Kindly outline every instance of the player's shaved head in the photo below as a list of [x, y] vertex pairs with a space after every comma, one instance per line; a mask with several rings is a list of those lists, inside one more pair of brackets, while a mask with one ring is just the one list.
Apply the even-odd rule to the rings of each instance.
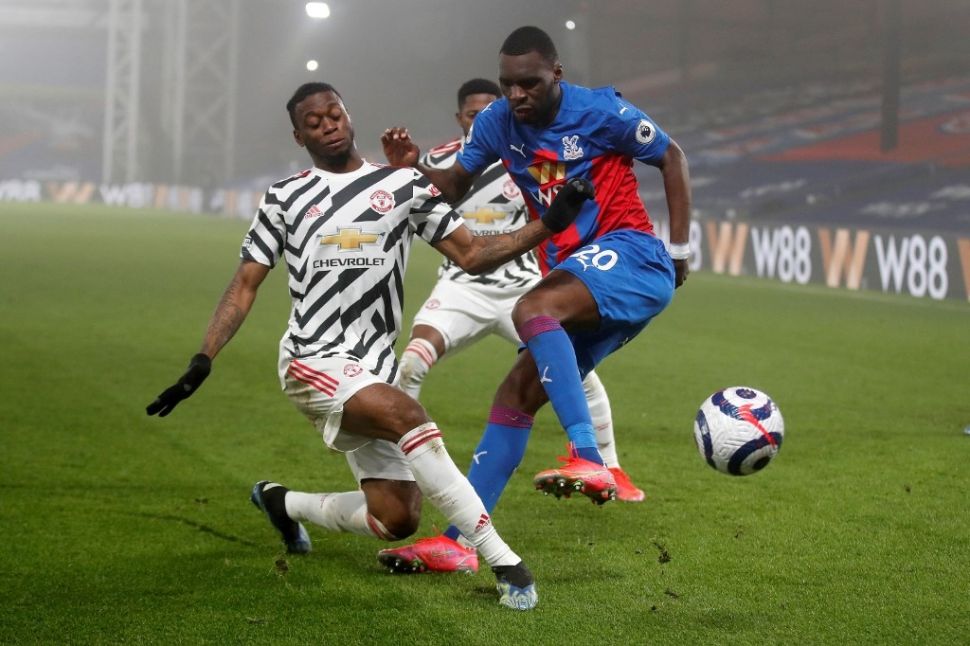
[[302, 85], [297, 89], [287, 103], [286, 107], [292, 123], [295, 125], [295, 109], [298, 104], [308, 97], [318, 93], [331, 92], [342, 100], [342, 98], [338, 91], [330, 84], [321, 82], [310, 82]]
[[468, 96], [479, 94], [487, 94], [497, 97], [501, 97], [501, 91], [497, 84], [491, 80], [480, 78], [475, 78], [466, 82], [459, 88], [457, 96], [459, 111], [463, 106]]
[[551, 63], [557, 62], [559, 58], [554, 43], [548, 34], [540, 28], [532, 26], [523, 26], [512, 32], [505, 40], [500, 50], [500, 54], [511, 56], [520, 56], [534, 51], [539, 53], [544, 59]]

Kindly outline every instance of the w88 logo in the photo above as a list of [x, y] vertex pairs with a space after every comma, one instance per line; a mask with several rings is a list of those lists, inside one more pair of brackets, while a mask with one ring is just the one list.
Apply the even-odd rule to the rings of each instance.
[[614, 267], [619, 259], [618, 255], [615, 251], [607, 249], [602, 251], [598, 244], [592, 244], [574, 253], [572, 257], [578, 260], [583, 266], [585, 271], [592, 267], [603, 271], [607, 271]]

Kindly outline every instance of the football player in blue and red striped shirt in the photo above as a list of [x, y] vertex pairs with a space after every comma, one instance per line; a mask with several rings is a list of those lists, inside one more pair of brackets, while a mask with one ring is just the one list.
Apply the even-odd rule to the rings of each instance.
[[[479, 112], [453, 167], [440, 171], [418, 164], [419, 151], [404, 128], [389, 128], [382, 137], [386, 156], [393, 165], [417, 166], [451, 202], [463, 197], [480, 171], [500, 159], [521, 191], [533, 219], [542, 217], [559, 191], [571, 180], [583, 177], [595, 186], [595, 199], [585, 202], [577, 218], [537, 248], [544, 278], [518, 301], [512, 317], [526, 347], [495, 394], [492, 411], [476, 456], [487, 450], [488, 460], [474, 462], [468, 476], [486, 505], [494, 505], [523, 455], [534, 415], [549, 400], [569, 438], [571, 454], [561, 467], [541, 472], [533, 478], [536, 488], [558, 496], [579, 491], [600, 504], [615, 497], [615, 484], [599, 453], [581, 379], [605, 357], [632, 339], [664, 308], [688, 275], [690, 199], [688, 163], [682, 149], [646, 114], [609, 87], [592, 89], [567, 83], [554, 44], [546, 33], [535, 27], [521, 27], [508, 36], [499, 52], [500, 84], [504, 96]], [[670, 248], [654, 236], [653, 226], [638, 193], [633, 160], [657, 167], [662, 175], [670, 218]]]

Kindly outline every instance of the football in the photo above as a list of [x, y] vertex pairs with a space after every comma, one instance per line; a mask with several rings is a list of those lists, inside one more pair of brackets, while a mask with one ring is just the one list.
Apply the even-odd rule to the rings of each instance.
[[778, 407], [768, 395], [756, 389], [744, 386], [727, 388], [715, 392], [702, 403], [695, 418], [694, 429], [695, 440], [701, 456], [712, 468], [729, 475], [748, 475], [764, 468], [777, 454], [781, 447], [784, 434], [784, 420]]

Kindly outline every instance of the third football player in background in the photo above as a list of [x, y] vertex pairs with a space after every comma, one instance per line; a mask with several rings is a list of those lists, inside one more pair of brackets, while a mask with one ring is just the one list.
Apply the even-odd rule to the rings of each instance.
[[[451, 356], [490, 334], [495, 334], [517, 345], [521, 343], [512, 320], [512, 310], [516, 301], [542, 277], [535, 255], [528, 253], [484, 274], [470, 275], [445, 257], [438, 271], [439, 281], [414, 319], [410, 341], [401, 357], [399, 386], [408, 394], [418, 399], [423, 382], [431, 367], [447, 353]], [[454, 207], [474, 234], [484, 236], [510, 232], [524, 226], [528, 220], [528, 213], [521, 193], [500, 162], [495, 162], [477, 177], [467, 195]], [[616, 481], [618, 500], [637, 502], [644, 500], [644, 492], [635, 486], [620, 466], [615, 443], [610, 404], [605, 388], [595, 372], [591, 371], [582, 382], [595, 429], [598, 448]], [[493, 81], [479, 78], [467, 81], [458, 90], [456, 119], [466, 137], [477, 113], [501, 96], [500, 88]], [[461, 146], [461, 138], [428, 151], [421, 162], [428, 167], [444, 169], [453, 165]]]

